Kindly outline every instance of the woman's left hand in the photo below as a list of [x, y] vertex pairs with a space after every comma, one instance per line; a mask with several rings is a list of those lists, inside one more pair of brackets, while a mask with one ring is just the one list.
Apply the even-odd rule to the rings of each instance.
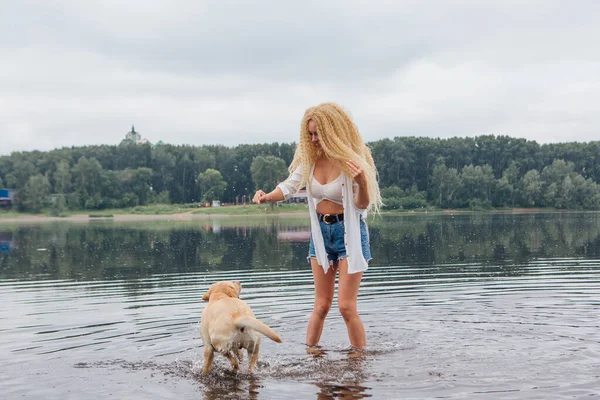
[[351, 160], [350, 160], [346, 162], [350, 173], [350, 177], [360, 186], [358, 187], [366, 187], [367, 183], [366, 176], [364, 171], [355, 161]]

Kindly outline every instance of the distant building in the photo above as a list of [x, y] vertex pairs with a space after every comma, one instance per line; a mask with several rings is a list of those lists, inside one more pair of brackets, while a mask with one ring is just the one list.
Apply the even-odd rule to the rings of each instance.
[[130, 140], [136, 143], [140, 141], [141, 141], [141, 135], [137, 132], [135, 130], [134, 125], [132, 125], [131, 131], [127, 133], [126, 138], [126, 140]]
[[0, 208], [9, 208], [12, 206], [15, 199], [15, 190], [11, 189], [0, 189]]
[[131, 131], [127, 133], [125, 139], [120, 143], [123, 144], [131, 143], [136, 144], [148, 144], [152, 145], [153, 144], [146, 139], [141, 137], [140, 133], [135, 131], [134, 125], [132, 125]]
[[284, 202], [288, 203], [307, 203], [308, 201], [307, 194], [305, 189], [299, 189], [298, 192]]

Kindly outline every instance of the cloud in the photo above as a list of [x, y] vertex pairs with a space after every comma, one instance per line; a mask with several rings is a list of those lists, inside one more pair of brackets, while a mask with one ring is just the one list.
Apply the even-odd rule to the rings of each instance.
[[595, 19], [600, 10], [600, 3], [593, 1], [410, 1], [247, 2], [239, 1], [120, 1], [86, 2], [67, 0], [38, 1], [28, 0], [5, 3], [0, 11], [0, 115], [0, 155], [19, 150], [46, 150], [61, 146], [119, 143], [132, 124], [149, 140], [181, 144], [226, 144], [296, 141], [303, 110], [322, 101], [337, 101], [351, 111], [366, 140], [405, 135], [442, 137], [503, 134], [542, 141], [594, 140], [600, 127], [594, 107], [600, 100], [600, 29]]

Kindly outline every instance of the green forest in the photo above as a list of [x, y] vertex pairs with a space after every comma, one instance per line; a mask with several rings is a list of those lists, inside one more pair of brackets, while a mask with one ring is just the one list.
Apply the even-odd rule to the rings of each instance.
[[[58, 212], [65, 210], [97, 210], [141, 206], [151, 204], [198, 204], [218, 200], [226, 204], [238, 204], [249, 201], [256, 188], [270, 190], [285, 177], [295, 149], [295, 143], [247, 144], [230, 147], [215, 145], [196, 146], [160, 144], [155, 146], [124, 141], [120, 144], [65, 148], [48, 151], [15, 152], [0, 158], [0, 188], [14, 189], [16, 194], [14, 206], [18, 211], [35, 213], [48, 208]], [[377, 166], [385, 209], [408, 210], [430, 208], [459, 208], [481, 210], [496, 208], [535, 207], [594, 210], [600, 209], [600, 142], [543, 144], [523, 139], [504, 136], [486, 135], [477, 137], [440, 139], [420, 137], [398, 137], [369, 142]]]

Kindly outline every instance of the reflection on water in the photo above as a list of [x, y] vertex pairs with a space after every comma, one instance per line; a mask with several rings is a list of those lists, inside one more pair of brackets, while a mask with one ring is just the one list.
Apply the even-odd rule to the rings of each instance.
[[7, 253], [13, 250], [13, 249], [15, 245], [12, 232], [8, 231], [7, 232], [1, 231], [0, 232], [0, 253]]
[[[361, 384], [367, 380], [364, 368], [369, 356], [367, 351], [362, 351], [350, 349], [342, 353], [346, 353], [346, 357], [336, 360], [330, 368], [326, 368], [320, 380], [314, 383], [319, 389], [316, 398], [320, 400], [339, 399], [361, 399], [371, 397], [370, 388]], [[307, 350], [315, 359], [326, 360], [327, 354], [327, 350], [320, 347], [314, 347]], [[335, 372], [342, 373], [337, 377]]]
[[[368, 349], [360, 354], [349, 350], [345, 326], [335, 304], [326, 322], [320, 347], [305, 348], [304, 335], [313, 300], [312, 277], [305, 258], [308, 250], [306, 219], [264, 219], [134, 223], [101, 222], [86, 224], [0, 225], [0, 367], [0, 391], [3, 399], [96, 398], [314, 399], [361, 398], [514, 398], [585, 397], [598, 393], [600, 348], [600, 240], [600, 217], [593, 213], [521, 215], [455, 215], [385, 217], [369, 221], [374, 260], [361, 285], [358, 305], [368, 336]], [[200, 377], [203, 348], [198, 329], [203, 293], [215, 280], [243, 280], [242, 298], [253, 308], [255, 315], [281, 334], [283, 344], [263, 343], [255, 374], [230, 372], [228, 362], [219, 356], [212, 374]]]
[[364, 386], [349, 384], [348, 385], [324, 383], [316, 383], [320, 390], [316, 398], [320, 400], [341, 399], [361, 399], [371, 397], [367, 392], [369, 388]]
[[[85, 226], [62, 223], [0, 227], [0, 241], [4, 254], [0, 253], [0, 279], [68, 279], [85, 280], [142, 278], [156, 274], [249, 269], [305, 269], [308, 249], [308, 227], [303, 220], [286, 221], [272, 220], [263, 222], [252, 220], [247, 225], [228, 225], [218, 219], [208, 224], [204, 221], [186, 224], [165, 223], [161, 221], [134, 225], [122, 225], [111, 222], [90, 224]], [[536, 259], [570, 257], [594, 258], [600, 256], [600, 215], [569, 212], [568, 214], [478, 215], [404, 216], [369, 219], [374, 265], [437, 265], [453, 263], [479, 263], [483, 265], [505, 265], [507, 274], [524, 272], [512, 267]]]

